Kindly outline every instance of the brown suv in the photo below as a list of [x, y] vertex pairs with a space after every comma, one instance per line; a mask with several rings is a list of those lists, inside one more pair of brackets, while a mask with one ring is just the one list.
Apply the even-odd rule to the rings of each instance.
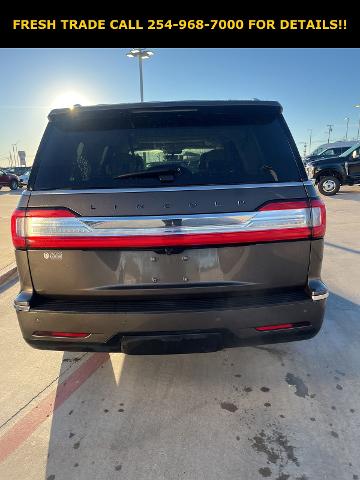
[[14, 301], [24, 339], [33, 347], [46, 349], [96, 351], [122, 351], [126, 353], [175, 353], [216, 350], [235, 346], [306, 339], [315, 335], [321, 327], [328, 292], [320, 277], [325, 227], [325, 208], [307, 177], [300, 157], [277, 102], [263, 101], [185, 101], [79, 107], [52, 111], [32, 169], [27, 191], [23, 194], [12, 219], [12, 232], [22, 289]]

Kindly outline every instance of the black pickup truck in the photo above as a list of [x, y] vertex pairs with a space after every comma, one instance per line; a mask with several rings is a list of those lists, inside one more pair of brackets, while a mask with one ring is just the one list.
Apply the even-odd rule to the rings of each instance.
[[331, 196], [336, 194], [340, 189], [341, 185], [351, 185], [360, 184], [360, 143], [359, 141], [339, 156], [323, 158], [304, 163], [309, 179], [313, 180], [318, 187], [320, 193], [326, 196]]

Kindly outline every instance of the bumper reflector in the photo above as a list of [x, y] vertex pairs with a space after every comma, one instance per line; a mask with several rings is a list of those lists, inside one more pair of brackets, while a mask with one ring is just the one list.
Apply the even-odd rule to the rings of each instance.
[[40, 337], [47, 337], [66, 338], [83, 338], [87, 337], [91, 334], [89, 333], [77, 332], [65, 332], [45, 331], [35, 331], [34, 333], [33, 331], [33, 336]]
[[283, 324], [271, 325], [256, 327], [254, 328], [258, 331], [268, 331], [281, 330], [295, 328], [309, 326], [309, 322], [303, 322], [299, 323], [289, 323]]

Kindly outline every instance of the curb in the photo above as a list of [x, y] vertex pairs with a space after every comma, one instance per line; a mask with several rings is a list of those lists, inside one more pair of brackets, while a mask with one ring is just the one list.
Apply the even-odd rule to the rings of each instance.
[[16, 262], [14, 262], [9, 265], [1, 270], [0, 271], [0, 286], [7, 282], [16, 272], [17, 274], [17, 269]]

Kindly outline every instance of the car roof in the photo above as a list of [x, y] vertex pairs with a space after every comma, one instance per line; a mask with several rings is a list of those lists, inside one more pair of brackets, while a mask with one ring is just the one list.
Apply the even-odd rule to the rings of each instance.
[[110, 104], [102, 104], [86, 106], [76, 105], [70, 108], [53, 109], [48, 115], [49, 121], [55, 118], [59, 115], [69, 114], [74, 111], [79, 112], [103, 112], [113, 110], [136, 110], [137, 112], [152, 113], [148, 110], [167, 109], [167, 110], [176, 109], [204, 107], [215, 107], [238, 106], [260, 106], [276, 108], [281, 112], [282, 111], [282, 107], [280, 103], [276, 101], [264, 101], [256, 99], [252, 100], [196, 100], [174, 101], [145, 102]]
[[316, 148], [321, 148], [325, 149], [337, 147], [350, 147], [356, 143], [358, 142], [355, 140], [351, 141], [339, 141], [323, 144]]

